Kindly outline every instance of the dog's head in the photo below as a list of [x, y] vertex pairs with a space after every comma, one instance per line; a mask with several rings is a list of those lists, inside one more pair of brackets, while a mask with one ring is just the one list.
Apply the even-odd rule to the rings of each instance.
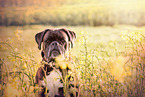
[[68, 51], [69, 51], [69, 49], [73, 47], [74, 43], [74, 41], [76, 38], [76, 34], [72, 31], [62, 28], [63, 29], [47, 29], [41, 32], [36, 34], [35, 37], [35, 39], [38, 45], [39, 50], [41, 50], [41, 43], [43, 48], [42, 51], [42, 53], [41, 54], [43, 58], [46, 62], [54, 61], [55, 58], [60, 55], [63, 57], [65, 57], [65, 52]]

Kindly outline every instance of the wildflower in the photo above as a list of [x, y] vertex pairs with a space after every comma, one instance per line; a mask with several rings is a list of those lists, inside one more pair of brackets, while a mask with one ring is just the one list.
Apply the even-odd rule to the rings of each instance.
[[12, 69], [14, 73], [15, 72], [18, 70], [15, 68]]
[[58, 66], [60, 66], [61, 69], [66, 69], [68, 67], [68, 63], [66, 61], [62, 56], [58, 56], [56, 59], [56, 62]]
[[16, 60], [14, 59], [10, 60], [13, 62]]
[[110, 46], [114, 46], [114, 44], [112, 41], [110, 42], [109, 43]]
[[116, 60], [112, 67], [111, 73], [115, 78], [115, 80], [117, 80], [121, 82], [125, 81], [124, 80], [123, 77], [127, 75], [123, 72], [125, 72], [124, 68], [124, 64], [125, 58], [121, 56], [119, 56]]
[[71, 75], [72, 73], [72, 71], [68, 71], [68, 74]]
[[129, 41], [132, 42], [137, 41], [141, 41], [142, 39], [141, 32], [120, 32], [122, 33], [121, 38], [126, 41], [127, 44]]
[[125, 40], [126, 43], [130, 42], [129, 41], [128, 32], [125, 31], [120, 33], [122, 34], [121, 37], [124, 41]]
[[62, 69], [66, 69], [67, 68], [67, 64], [64, 63], [60, 65], [61, 70]]
[[16, 30], [15, 34], [19, 41], [21, 39], [20, 34], [21, 32], [22, 34], [22, 31], [17, 29], [17, 32]]
[[29, 91], [32, 92], [34, 91], [34, 86], [30, 86]]
[[82, 67], [80, 66], [76, 67], [79, 69]]
[[134, 39], [134, 40], [141, 41], [142, 40], [141, 33], [142, 32], [133, 32], [128, 35]]
[[91, 55], [88, 55], [89, 60], [91, 57]]
[[130, 76], [131, 74], [130, 70], [129, 72], [128, 70], [127, 75]]
[[82, 34], [80, 35], [84, 35], [84, 32], [83, 31], [79, 32]]
[[69, 62], [67, 62], [67, 65], [69, 69], [72, 69], [73, 67], [71, 63]]
[[23, 69], [26, 69], [27, 68], [26, 64], [23, 64]]
[[71, 76], [70, 81], [73, 81], [73, 78]]
[[84, 61], [81, 61], [78, 63], [83, 64], [84, 64]]

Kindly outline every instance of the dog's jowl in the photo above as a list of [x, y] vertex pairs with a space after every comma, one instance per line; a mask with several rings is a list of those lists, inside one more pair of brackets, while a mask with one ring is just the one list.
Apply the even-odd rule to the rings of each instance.
[[[42, 87], [41, 91], [39, 91], [39, 97], [48, 97], [46, 96], [53, 97], [64, 97], [63, 88], [63, 82], [62, 80], [64, 76], [65, 76], [69, 69], [68, 67], [62, 69], [58, 64], [57, 66], [56, 59], [59, 55], [60, 56], [65, 59], [69, 57], [68, 51], [74, 46], [74, 41], [76, 38], [76, 34], [72, 31], [62, 28], [60, 29], [47, 29], [43, 31], [36, 34], [35, 37], [36, 42], [40, 51], [42, 47], [41, 55], [42, 57], [42, 62], [43, 66], [39, 66], [41, 67], [37, 70], [36, 77], [36, 84], [37, 84]], [[63, 72], [66, 71], [65, 73]]]

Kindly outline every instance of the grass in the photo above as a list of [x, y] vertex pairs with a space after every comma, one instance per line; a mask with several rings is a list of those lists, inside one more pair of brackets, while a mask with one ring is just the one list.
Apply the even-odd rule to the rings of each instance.
[[[73, 82], [76, 84], [79, 84], [79, 89], [77, 90], [80, 96], [84, 97], [88, 97], [93, 96], [91, 97], [106, 96], [129, 96], [127, 97], [134, 96], [141, 97], [145, 96], [144, 78], [145, 68], [144, 64], [145, 64], [144, 58], [145, 52], [144, 48], [145, 44], [145, 27], [138, 27], [126, 25], [116, 25], [111, 27], [109, 26], [92, 27], [78, 26], [74, 27], [70, 26], [63, 26], [65, 28], [73, 30], [77, 35], [77, 39], [75, 42], [75, 47], [71, 51], [71, 56], [73, 60], [73, 63], [71, 63], [74, 69], [72, 69], [71, 74], [75, 78]], [[34, 84], [34, 80], [37, 69], [40, 67], [41, 56], [40, 55], [41, 51], [39, 51], [35, 42], [34, 37], [36, 33], [41, 31], [47, 28], [58, 28], [63, 27], [61, 26], [53, 27], [55, 26], [32, 25], [34, 26], [11, 26], [7, 27], [3, 26], [0, 27], [0, 40], [1, 38], [0, 47], [0, 59], [1, 57], [0, 64], [0, 90], [1, 88], [0, 95], [3, 97], [7, 96], [7, 97], [11, 96], [15, 97], [16, 96], [20, 97], [21, 96], [32, 96], [34, 97], [38, 95], [38, 91], [40, 88]], [[75, 89], [70, 91], [76, 91]], [[67, 92], [67, 90], [64, 91]]]

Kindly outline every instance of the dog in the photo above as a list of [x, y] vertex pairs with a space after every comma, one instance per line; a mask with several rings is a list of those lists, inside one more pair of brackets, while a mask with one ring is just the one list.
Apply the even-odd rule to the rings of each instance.
[[[63, 71], [64, 69], [60, 68], [60, 66], [55, 66], [57, 65], [56, 61], [55, 61], [58, 56], [60, 56], [65, 59], [69, 57], [69, 55], [68, 53], [70, 49], [74, 47], [74, 42], [76, 38], [76, 36], [75, 32], [68, 30], [64, 28], [59, 28], [61, 29], [47, 29], [41, 32], [40, 32], [35, 35], [35, 40], [38, 45], [38, 48], [40, 51], [42, 47], [41, 55], [42, 57], [42, 61], [44, 66], [39, 68], [38, 69], [36, 75], [36, 84], [37, 84], [42, 87], [41, 90], [38, 95], [40, 96], [38, 97], [47, 97], [45, 96], [54, 97], [64, 97], [63, 87], [63, 83], [62, 79], [66, 74], [65, 75]], [[68, 72], [69, 68], [67, 67], [66, 66], [65, 71]]]

